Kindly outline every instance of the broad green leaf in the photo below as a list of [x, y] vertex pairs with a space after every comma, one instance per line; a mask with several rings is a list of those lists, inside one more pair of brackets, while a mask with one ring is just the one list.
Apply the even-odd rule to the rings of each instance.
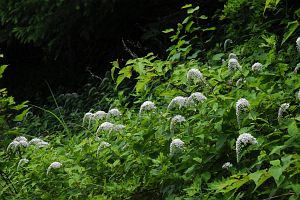
[[283, 168], [280, 166], [273, 166], [269, 169], [268, 173], [275, 179], [277, 185], [279, 185], [280, 178], [283, 172]]
[[128, 66], [120, 70], [119, 75], [116, 82], [116, 86], [117, 88], [119, 84], [126, 78], [130, 78], [132, 75], [131, 69], [132, 71], [132, 66]]
[[216, 61], [220, 61], [224, 55], [224, 53], [217, 53], [219, 54], [215, 54], [212, 58], [212, 60]]
[[256, 186], [258, 185], [258, 182], [262, 175], [264, 174], [265, 170], [260, 170], [262, 171], [257, 171], [248, 175], [250, 179], [254, 181]]
[[289, 135], [294, 136], [298, 134], [299, 134], [299, 130], [295, 121], [294, 121], [288, 125], [288, 131]]

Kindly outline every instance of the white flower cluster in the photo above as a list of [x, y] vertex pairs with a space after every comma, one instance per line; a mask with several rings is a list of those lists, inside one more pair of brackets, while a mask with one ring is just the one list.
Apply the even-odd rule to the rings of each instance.
[[88, 121], [89, 125], [91, 121], [96, 120], [101, 120], [105, 119], [105, 118], [107, 115], [107, 113], [103, 111], [98, 111], [94, 113], [89, 112], [84, 115], [83, 122], [84, 124], [87, 120]]
[[250, 103], [244, 98], [239, 99], [236, 103], [236, 113], [238, 125], [240, 126], [240, 120], [241, 114], [242, 112], [246, 112], [250, 106]]
[[141, 105], [139, 113], [141, 115], [143, 111], [148, 111], [156, 109], [156, 108], [155, 104], [151, 101], [146, 101]]
[[99, 152], [103, 149], [110, 147], [112, 145], [110, 143], [103, 141], [102, 141], [98, 147], [97, 152], [96, 156], [97, 155], [98, 157]]
[[243, 78], [239, 78], [236, 83], [236, 85], [237, 87], [244, 83], [245, 81], [245, 79]]
[[228, 57], [229, 60], [233, 58], [237, 60], [238, 60], [238, 58], [236, 54], [232, 53], [230, 53]]
[[184, 142], [182, 140], [178, 139], [174, 139], [174, 141], [173, 139], [170, 145], [170, 155], [173, 155], [182, 151], [184, 146]]
[[233, 165], [233, 164], [229, 162], [227, 162], [223, 164], [222, 168], [224, 169], [228, 169], [234, 166]]
[[29, 163], [29, 160], [25, 158], [21, 159], [20, 159], [19, 163], [18, 161], [17, 169], [19, 169], [19, 167], [23, 166], [25, 164]]
[[171, 131], [175, 126], [176, 124], [181, 123], [186, 121], [186, 120], [183, 116], [179, 115], [174, 116], [171, 120], [170, 127]]
[[85, 113], [83, 120], [83, 124], [87, 123], [86, 122], [87, 120], [88, 124], [88, 128], [89, 127], [92, 120], [94, 120], [94, 114], [90, 112], [86, 112], [88, 113]]
[[107, 114], [105, 111], [98, 111], [94, 113], [94, 119], [98, 120], [102, 120], [106, 118]]
[[40, 148], [48, 146], [49, 144], [50, 143], [46, 142], [39, 138], [32, 138], [34, 139], [30, 140], [28, 144], [31, 145], [35, 145]]
[[112, 123], [108, 122], [105, 122], [103, 123], [98, 127], [97, 132], [98, 133], [101, 131], [110, 131], [108, 132], [115, 131], [119, 131], [124, 129], [126, 127], [123, 125], [116, 125]]
[[226, 51], [229, 44], [232, 44], [234, 42], [230, 39], [226, 39], [224, 43], [224, 51]]
[[51, 169], [57, 169], [62, 167], [62, 164], [59, 162], [54, 162], [52, 163], [51, 163], [47, 170], [47, 173], [46, 174], [48, 175]]
[[287, 111], [286, 110], [290, 107], [290, 104], [288, 103], [285, 103], [281, 104], [281, 105], [278, 111], [278, 122], [280, 122], [283, 116], [283, 113]]
[[26, 138], [22, 136], [18, 136], [20, 137], [16, 137], [9, 145], [8, 144], [7, 151], [11, 149], [14, 151], [19, 147], [24, 147], [24, 148], [28, 146], [29, 145], [28, 142], [27, 138]]
[[261, 63], [257, 62], [253, 64], [252, 67], [252, 71], [254, 72], [258, 72], [262, 70], [263, 65]]
[[190, 69], [187, 73], [187, 80], [190, 81], [196, 82], [203, 81], [203, 74], [197, 69], [194, 68]]
[[237, 162], [239, 162], [240, 157], [239, 157], [243, 146], [247, 145], [245, 144], [249, 144], [251, 145], [256, 144], [258, 143], [255, 137], [254, 138], [251, 134], [247, 133], [244, 133], [242, 134], [237, 138], [236, 143], [236, 152]]
[[177, 106], [180, 108], [185, 107], [186, 107], [188, 102], [188, 98], [186, 97], [178, 96], [174, 98], [173, 98], [169, 104], [168, 107], [168, 109], [171, 109]]
[[207, 99], [206, 96], [205, 97], [202, 93], [198, 92], [194, 92], [196, 93], [192, 93], [188, 98], [188, 103], [191, 105], [193, 105], [197, 103], [201, 103], [205, 101]]
[[299, 53], [300, 51], [300, 37], [298, 37], [296, 41], [296, 46]]
[[237, 59], [235, 58], [230, 58], [228, 64], [228, 70], [231, 71], [240, 70], [241, 72], [242, 68]]
[[112, 108], [114, 109], [110, 109], [107, 114], [109, 118], [110, 117], [120, 117], [122, 115], [120, 111], [116, 108]]
[[298, 72], [300, 68], [300, 63], [298, 63], [295, 68], [294, 71], [294, 73], [298, 73]]

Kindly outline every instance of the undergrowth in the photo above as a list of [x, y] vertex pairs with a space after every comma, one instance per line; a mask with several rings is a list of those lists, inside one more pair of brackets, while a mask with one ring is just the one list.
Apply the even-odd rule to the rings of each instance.
[[[299, 11], [284, 1], [228, 1], [221, 13], [217, 13], [213, 18], [218, 17], [221, 25], [207, 23], [207, 17], [201, 14], [201, 8], [190, 5], [183, 7], [187, 12], [187, 17], [174, 28], [163, 31], [169, 34], [173, 44], [168, 50], [170, 55], [164, 60], [158, 59], [152, 52], [144, 57], [128, 60], [125, 66], [120, 66], [115, 60], [111, 71], [100, 83], [87, 85], [79, 93], [52, 95], [53, 106], [42, 108], [46, 112], [38, 114], [35, 106], [23, 113], [22, 122], [15, 125], [15, 129], [6, 129], [0, 153], [1, 159], [1, 187], [0, 196], [4, 199], [299, 199], [300, 187], [299, 183], [300, 165], [299, 146], [300, 100], [299, 55], [300, 39], [297, 40]], [[280, 20], [287, 27], [272, 31], [278, 20], [272, 21], [275, 16], [288, 14], [288, 11], [295, 14]], [[247, 25], [239, 18], [245, 10], [256, 10], [248, 15], [251, 23]], [[225, 30], [224, 34], [217, 36], [218, 30]], [[231, 20], [230, 24], [222, 24], [223, 20]]]

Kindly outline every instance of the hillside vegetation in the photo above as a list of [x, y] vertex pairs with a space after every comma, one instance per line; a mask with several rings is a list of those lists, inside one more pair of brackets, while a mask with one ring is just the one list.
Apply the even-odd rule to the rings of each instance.
[[300, 118], [300, 63], [300, 32], [299, 28], [300, 4], [294, 1], [264, 0], [249, 1], [243, 0], [228, 0], [222, 8], [216, 10], [213, 16], [205, 16], [200, 6], [186, 5], [182, 8], [186, 13], [186, 18], [175, 27], [171, 27], [163, 32], [170, 37], [172, 44], [167, 50], [168, 58], [159, 59], [153, 52], [143, 57], [129, 59], [124, 66], [117, 60], [112, 62], [111, 71], [103, 78], [95, 79], [75, 93], [60, 94], [54, 93], [49, 98], [50, 105], [40, 106], [32, 105], [28, 102], [19, 105], [14, 103], [13, 98], [7, 96], [5, 90], [1, 90], [1, 121], [3, 132], [1, 136], [0, 195], [4, 199], [184, 199], [286, 199], [295, 200], [300, 198], [300, 134], [299, 130]]

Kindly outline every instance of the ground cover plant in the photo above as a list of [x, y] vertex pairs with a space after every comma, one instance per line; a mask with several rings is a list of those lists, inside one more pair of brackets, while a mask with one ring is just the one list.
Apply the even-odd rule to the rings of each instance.
[[[189, 4], [181, 8], [187, 12], [187, 17], [175, 27], [163, 31], [169, 34], [173, 44], [168, 50], [169, 54], [166, 59], [159, 59], [152, 52], [143, 57], [128, 60], [125, 66], [120, 66], [118, 61], [112, 62], [112, 70], [101, 83], [88, 85], [78, 94], [52, 94], [53, 106], [45, 108], [32, 107], [32, 111], [26, 110], [20, 118], [21, 123], [12, 130], [6, 127], [1, 147], [1, 187], [0, 196], [6, 199], [256, 199], [299, 199], [300, 191], [299, 121], [300, 85], [299, 71], [300, 43], [298, 26], [299, 10], [281, 1], [271, 1], [228, 1], [221, 13], [216, 14], [220, 21], [231, 19], [230, 24], [219, 27], [206, 22], [209, 18], [201, 14], [201, 8]], [[279, 20], [286, 27], [272, 31], [271, 27], [278, 23], [274, 16], [290, 12], [295, 15]], [[256, 11], [248, 15], [254, 18], [247, 25], [239, 19], [244, 10]], [[220, 38], [216, 38], [219, 29], [227, 30]], [[37, 116], [36, 108], [46, 112]], [[256, 28], [254, 24], [263, 24]]]

